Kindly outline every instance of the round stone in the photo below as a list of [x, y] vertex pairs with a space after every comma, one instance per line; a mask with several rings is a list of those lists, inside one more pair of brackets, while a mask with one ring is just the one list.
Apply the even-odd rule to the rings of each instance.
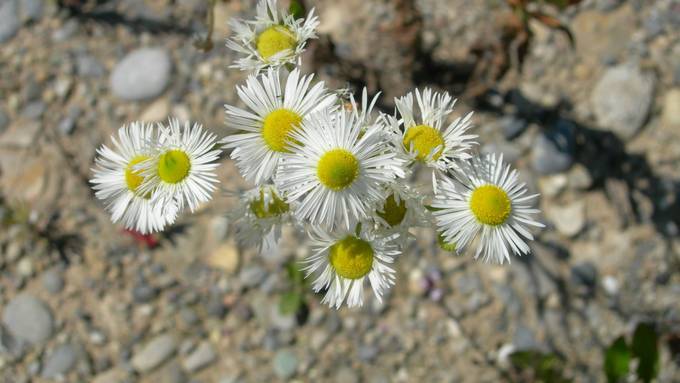
[[51, 337], [53, 330], [53, 319], [51, 311], [45, 303], [31, 295], [27, 294], [20, 294], [10, 301], [3, 310], [2, 319], [3, 323], [12, 335], [18, 339], [26, 341], [32, 344], [42, 343]]
[[110, 79], [110, 85], [112, 90], [115, 95], [124, 100], [133, 101], [145, 100], [157, 97], [164, 91], [168, 84], [172, 66], [170, 56], [166, 50], [159, 48], [141, 48], [130, 53], [121, 60], [112, 71]]

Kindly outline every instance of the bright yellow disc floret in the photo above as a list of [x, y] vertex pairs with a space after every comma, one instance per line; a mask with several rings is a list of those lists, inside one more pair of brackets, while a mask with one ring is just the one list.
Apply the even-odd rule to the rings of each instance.
[[329, 252], [330, 262], [337, 274], [342, 277], [349, 279], [358, 279], [363, 277], [369, 273], [372, 268], [374, 253], [370, 243], [354, 236], [349, 235], [331, 246]]
[[422, 161], [427, 160], [431, 152], [437, 147], [439, 148], [432, 157], [433, 160], [439, 159], [443, 151], [445, 142], [439, 130], [426, 125], [419, 125], [408, 128], [403, 138], [403, 144], [406, 149], [409, 150], [413, 144], [413, 149], [416, 153], [417, 160]]
[[190, 159], [186, 153], [180, 150], [169, 150], [160, 156], [158, 164], [158, 174], [162, 181], [174, 184], [179, 183], [187, 177], [190, 171], [191, 165]]
[[257, 51], [265, 60], [284, 50], [294, 50], [297, 42], [294, 33], [284, 26], [278, 25], [274, 25], [261, 32], [257, 38]]
[[269, 148], [274, 151], [281, 152], [288, 152], [287, 147], [292, 140], [290, 138], [290, 134], [300, 125], [302, 118], [300, 115], [290, 110], [281, 108], [283, 109], [277, 109], [268, 114], [264, 119], [262, 130], [262, 137]]
[[326, 187], [336, 191], [344, 189], [350, 186], [359, 175], [359, 162], [351, 152], [343, 149], [334, 149], [325, 153], [320, 159], [317, 165], [317, 175], [320, 182]]
[[399, 225], [403, 220], [406, 214], [407, 210], [406, 203], [404, 199], [400, 199], [399, 203], [397, 203], [394, 194], [391, 194], [385, 201], [383, 206], [383, 210], [375, 213], [383, 219], [392, 227]]
[[505, 191], [497, 186], [493, 185], [483, 185], [475, 189], [472, 193], [470, 200], [470, 207], [474, 215], [479, 222], [487, 225], [496, 226], [505, 223], [512, 210], [512, 205], [509, 197]]
[[267, 209], [265, 209], [264, 200], [264, 191], [261, 190], [259, 198], [250, 202], [250, 208], [253, 214], [257, 217], [262, 219], [265, 218], [271, 218], [279, 216], [289, 211], [289, 204], [284, 201], [277, 195], [273, 193], [271, 195], [271, 199], [268, 204]]
[[134, 166], [148, 159], [150, 157], [142, 155], [139, 155], [132, 158], [127, 165], [125, 172], [125, 179], [127, 187], [130, 191], [135, 192], [144, 180], [144, 177], [140, 175], [140, 171], [132, 169]]

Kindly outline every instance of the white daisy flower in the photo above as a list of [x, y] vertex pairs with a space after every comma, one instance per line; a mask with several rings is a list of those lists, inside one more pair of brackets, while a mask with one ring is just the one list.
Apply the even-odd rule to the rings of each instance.
[[95, 160], [96, 167], [92, 169], [94, 176], [91, 181], [96, 197], [104, 201], [114, 223], [121, 221], [127, 229], [133, 229], [143, 234], [162, 230], [166, 224], [171, 224], [175, 219], [177, 211], [177, 204], [160, 205], [151, 199], [153, 191], [142, 192], [140, 186], [145, 179], [134, 166], [153, 157], [151, 147], [158, 138], [158, 133], [151, 124], [146, 125], [137, 121], [131, 124], [121, 127], [118, 131], [118, 139], [112, 137], [113, 149], [103, 145], [97, 150], [97, 156]]
[[160, 133], [160, 139], [153, 149], [154, 155], [136, 166], [144, 177], [144, 181], [140, 186], [140, 190], [145, 192], [154, 190], [153, 199], [162, 204], [170, 204], [173, 200], [181, 211], [186, 204], [192, 212], [196, 210], [200, 204], [209, 201], [212, 193], [216, 188], [215, 184], [219, 182], [214, 171], [218, 165], [216, 162], [219, 157], [221, 150], [216, 148], [216, 136], [203, 130], [202, 126], [196, 123], [192, 125], [187, 121], [183, 125], [176, 119], [170, 119], [167, 128], [159, 123]]
[[234, 149], [231, 154], [244, 178], [259, 185], [270, 181], [283, 154], [288, 153], [291, 135], [310, 114], [333, 106], [337, 100], [334, 95], [328, 94], [322, 81], [310, 88], [313, 75], [301, 77], [298, 69], [293, 70], [287, 78], [283, 92], [279, 76], [279, 71], [270, 69], [267, 73], [260, 76], [250, 75], [245, 86], [237, 86], [237, 92], [241, 100], [247, 105], [249, 110], [245, 110], [226, 104], [226, 123], [238, 132], [223, 138], [226, 148]]
[[436, 179], [444, 175], [448, 169], [456, 169], [458, 160], [466, 160], [470, 158], [469, 150], [475, 142], [476, 135], [466, 134], [471, 126], [472, 111], [464, 117], [459, 117], [446, 127], [444, 124], [446, 119], [453, 111], [453, 107], [456, 101], [446, 92], [437, 94], [427, 87], [421, 94], [416, 88], [415, 97], [418, 105], [419, 115], [417, 120], [414, 111], [414, 98], [412, 92], [394, 101], [401, 117], [400, 121], [390, 116], [386, 116], [387, 128], [394, 134], [395, 144], [409, 160], [420, 162], [433, 169], [433, 185], [436, 190]]
[[498, 160], [494, 154], [475, 159], [459, 175], [461, 183], [459, 187], [450, 180], [443, 182], [439, 191], [435, 196], [432, 206], [436, 209], [433, 213], [437, 222], [438, 230], [442, 233], [444, 242], [449, 245], [454, 244], [459, 250], [464, 248], [475, 238], [479, 236], [475, 259], [481, 255], [483, 260], [502, 264], [506, 260], [510, 263], [510, 251], [517, 255], [526, 254], [531, 250], [524, 239], [534, 240], [526, 226], [543, 227], [544, 225], [532, 219], [532, 215], [539, 213], [539, 210], [530, 208], [529, 202], [537, 197], [537, 194], [527, 195], [527, 189], [524, 183], [520, 183], [518, 172], [510, 169], [509, 165], [504, 164], [502, 154]]
[[302, 129], [292, 134], [291, 153], [285, 156], [277, 173], [277, 186], [290, 202], [298, 202], [294, 213], [299, 220], [315, 225], [319, 224], [330, 231], [342, 220], [348, 230], [357, 222], [368, 219], [373, 204], [382, 198], [383, 185], [403, 176], [402, 162], [387, 144], [387, 138], [378, 126], [372, 125], [360, 136], [361, 122], [344, 109], [334, 113], [322, 112], [314, 115], [303, 123]]
[[299, 63], [299, 57], [305, 49], [308, 40], [316, 38], [315, 30], [319, 23], [318, 19], [314, 14], [314, 9], [311, 10], [305, 19], [298, 19], [284, 11], [278, 9], [276, 0], [260, 0], [257, 6], [255, 20], [244, 20], [232, 19], [230, 26], [235, 33], [226, 43], [227, 47], [246, 56], [239, 59], [231, 66], [243, 70], [258, 72], [267, 67], [277, 67], [288, 64], [294, 65]]
[[400, 243], [401, 248], [404, 248], [409, 240], [413, 238], [408, 229], [414, 227], [429, 227], [431, 224], [431, 215], [424, 206], [424, 195], [408, 185], [403, 183], [395, 182], [387, 185], [385, 188], [382, 199], [375, 205], [373, 219], [376, 222], [378, 231], [386, 233], [399, 233]]
[[347, 232], [332, 234], [319, 230], [309, 233], [312, 240], [313, 254], [303, 261], [306, 265], [303, 269], [308, 276], [317, 275], [311, 285], [315, 292], [327, 290], [322, 302], [337, 309], [346, 301], [348, 307], [362, 306], [363, 302], [363, 291], [364, 279], [368, 279], [375, 296], [380, 302], [384, 291], [394, 285], [395, 271], [389, 266], [400, 253], [393, 241], [397, 234], [387, 237], [378, 237], [366, 230], [359, 234]]
[[264, 185], [252, 189], [240, 195], [240, 201], [239, 208], [231, 212], [229, 216], [235, 223], [237, 240], [244, 246], [256, 248], [259, 253], [269, 254], [278, 251], [278, 243], [281, 237], [281, 230], [284, 224], [290, 222], [290, 205], [281, 197], [274, 185]]
[[359, 106], [356, 101], [353, 94], [349, 94], [351, 110], [354, 116], [360, 123], [364, 127], [371, 124], [370, 120], [372, 115], [372, 112], [377, 102], [381, 92], [376, 93], [376, 95], [369, 101], [367, 88], [365, 86], [362, 91], [361, 105]]

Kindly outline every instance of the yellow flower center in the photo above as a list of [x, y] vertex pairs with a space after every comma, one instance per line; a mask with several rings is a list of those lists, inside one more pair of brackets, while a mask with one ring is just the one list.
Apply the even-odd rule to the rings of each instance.
[[264, 191], [260, 190], [260, 197], [250, 203], [250, 208], [253, 214], [257, 217], [262, 219], [265, 218], [270, 218], [274, 217], [279, 216], [289, 211], [289, 204], [287, 203], [274, 193], [271, 194], [271, 199], [268, 204], [267, 208], [265, 210], [264, 197]]
[[333, 190], [338, 191], [344, 189], [352, 184], [359, 174], [359, 163], [355, 156], [347, 150], [341, 149], [334, 149], [325, 153], [320, 159], [317, 166], [317, 175], [321, 183], [325, 186]]
[[158, 166], [158, 174], [162, 181], [174, 184], [179, 183], [187, 177], [190, 171], [191, 165], [190, 159], [186, 153], [180, 150], [170, 150], [160, 155]]
[[144, 177], [140, 175], [140, 171], [132, 169], [134, 166], [148, 159], [150, 157], [142, 155], [139, 155], [132, 158], [129, 162], [125, 170], [125, 179], [127, 187], [130, 191], [135, 192], [144, 180]]
[[399, 225], [403, 220], [406, 214], [407, 210], [405, 199], [401, 199], [397, 205], [397, 203], [394, 194], [391, 194], [385, 201], [383, 206], [383, 210], [375, 213], [382, 218], [392, 227]]
[[265, 60], [284, 50], [293, 50], [295, 47], [297, 42], [294, 33], [284, 26], [274, 25], [261, 32], [257, 38], [256, 46], [259, 53]]
[[274, 110], [265, 117], [262, 129], [262, 135], [267, 145], [271, 150], [279, 152], [288, 152], [287, 147], [288, 143], [291, 142], [290, 135], [300, 124], [303, 118], [298, 114], [290, 110], [281, 108]]
[[493, 185], [483, 185], [475, 189], [472, 193], [470, 200], [470, 207], [473, 213], [479, 222], [488, 225], [495, 226], [503, 224], [509, 216], [512, 210], [511, 202], [506, 192], [497, 186]]
[[345, 238], [337, 242], [331, 246], [329, 251], [331, 264], [338, 275], [344, 278], [351, 279], [358, 279], [363, 277], [369, 273], [372, 267], [374, 253], [370, 243], [354, 236], [349, 235]]
[[437, 241], [440, 248], [445, 251], [450, 252], [455, 252], [456, 250], [456, 243], [454, 242], [446, 242], [443, 235], [441, 233], [437, 233]]
[[429, 155], [436, 147], [441, 147], [432, 157], [433, 160], [439, 159], [443, 151], [445, 142], [439, 130], [426, 125], [417, 125], [407, 129], [403, 139], [403, 144], [406, 149], [410, 150], [412, 144], [418, 161], [423, 161], [427, 160]]

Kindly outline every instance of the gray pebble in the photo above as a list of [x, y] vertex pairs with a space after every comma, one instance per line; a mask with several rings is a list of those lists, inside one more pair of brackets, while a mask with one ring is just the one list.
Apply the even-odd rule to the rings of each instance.
[[288, 379], [295, 375], [297, 368], [298, 364], [298, 360], [295, 354], [288, 350], [281, 350], [276, 353], [273, 360], [273, 368], [276, 375], [281, 379]]
[[42, 378], [53, 378], [67, 373], [76, 365], [80, 351], [76, 346], [67, 343], [58, 346], [44, 358], [43, 367], [41, 374]]
[[6, 129], [9, 124], [9, 119], [5, 112], [0, 109], [0, 134], [2, 134]]
[[636, 65], [623, 64], [608, 69], [596, 85], [591, 95], [591, 103], [598, 125], [604, 129], [611, 131], [623, 139], [628, 139], [634, 136], [646, 121], [652, 104], [655, 84], [655, 78], [653, 74], [641, 71]]
[[200, 343], [196, 349], [183, 361], [183, 365], [185, 369], [189, 372], [194, 372], [207, 366], [211, 363], [215, 361], [217, 355], [210, 343], [203, 341], [205, 342]]
[[42, 17], [43, 13], [43, 0], [20, 0], [20, 9], [21, 17], [23, 21], [37, 21]]
[[252, 265], [244, 268], [239, 275], [239, 279], [242, 285], [246, 287], [252, 287], [260, 285], [266, 274], [266, 271], [261, 267], [256, 265]]
[[533, 169], [538, 173], [542, 175], [554, 174], [568, 170], [573, 162], [573, 131], [571, 123], [560, 119], [553, 129], [541, 133], [536, 137], [531, 153], [531, 164]]
[[53, 330], [53, 319], [52, 314], [49, 308], [45, 303], [26, 292], [18, 295], [9, 302], [4, 309], [2, 316], [3, 323], [12, 335], [18, 339], [34, 344], [43, 342], [51, 337]]
[[56, 267], [46, 271], [42, 276], [41, 280], [44, 288], [51, 293], [54, 294], [60, 293], [64, 286], [64, 281], [61, 269]]
[[525, 131], [528, 126], [527, 121], [523, 119], [517, 118], [513, 116], [506, 116], [499, 120], [498, 124], [502, 130], [504, 136], [507, 140], [511, 140], [521, 135]]
[[105, 70], [101, 63], [94, 57], [86, 54], [84, 55], [79, 55], [76, 59], [76, 64], [77, 72], [79, 76], [90, 77], [100, 77], [105, 74]]
[[152, 370], [158, 366], [171, 356], [173, 355], [177, 348], [177, 342], [173, 335], [167, 334], [163, 334], [158, 336], [150, 341], [133, 355], [132, 360], [132, 365], [134, 369], [140, 372], [146, 372]]
[[41, 101], [34, 101], [29, 103], [25, 106], [21, 112], [21, 116], [30, 119], [37, 119], [41, 118], [44, 113], [46, 109], [45, 103]]
[[62, 42], [67, 40], [74, 36], [78, 30], [80, 24], [74, 19], [70, 19], [65, 22], [63, 26], [52, 33], [51, 39], [56, 42]]
[[16, 0], [8, 0], [0, 3], [0, 43], [6, 42], [16, 34], [21, 25], [18, 15], [18, 4]]
[[121, 60], [112, 71], [110, 79], [110, 85], [114, 94], [123, 100], [134, 101], [151, 99], [161, 94], [167, 86], [170, 78], [171, 66], [171, 61], [170, 56], [166, 50], [159, 48], [141, 48], [130, 53]]
[[140, 283], [134, 286], [132, 293], [135, 302], [142, 303], [146, 303], [152, 300], [157, 296], [158, 292], [155, 288], [145, 283]]
[[571, 270], [571, 280], [574, 285], [581, 288], [582, 292], [587, 293], [591, 293], [595, 288], [597, 284], [597, 276], [598, 272], [596, 266], [591, 262], [586, 261], [578, 264], [574, 265]]

